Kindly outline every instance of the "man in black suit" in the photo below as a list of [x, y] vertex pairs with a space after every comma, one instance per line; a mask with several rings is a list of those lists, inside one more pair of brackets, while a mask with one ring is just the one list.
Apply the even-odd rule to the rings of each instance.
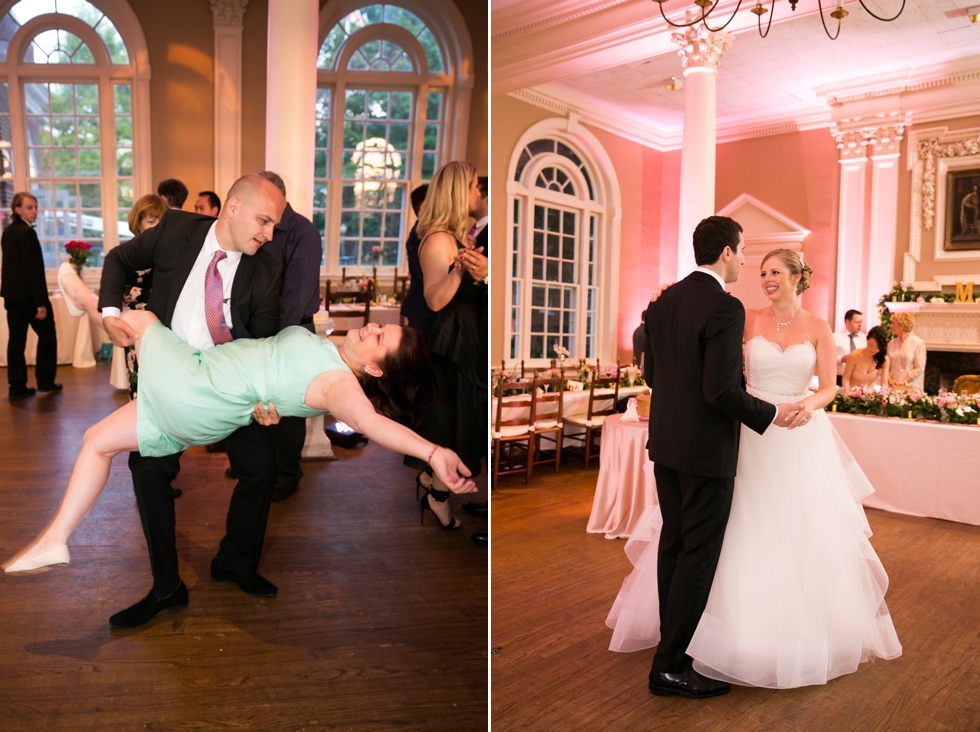
[[745, 313], [742, 303], [725, 291], [725, 283], [735, 282], [744, 261], [741, 225], [726, 217], [713, 216], [700, 222], [693, 235], [697, 271], [667, 290], [649, 306], [645, 319], [648, 337], [645, 353], [645, 377], [652, 390], [648, 450], [654, 469], [663, 522], [658, 561], [661, 636], [648, 682], [652, 693], [702, 698], [727, 693], [730, 685], [698, 675], [685, 652], [706, 606], [731, 508], [741, 423], [761, 434], [772, 426], [795, 427], [798, 405], [773, 405], [749, 395], [743, 386], [742, 347]]
[[[234, 339], [269, 337], [279, 332], [281, 267], [274, 257], [259, 249], [270, 239], [286, 204], [278, 189], [258, 175], [241, 177], [232, 187], [218, 219], [176, 210], [167, 211], [157, 226], [111, 251], [104, 264], [99, 303], [106, 331], [118, 346], [131, 345], [135, 333], [118, 317], [131, 272], [153, 268], [154, 284], [147, 307], [185, 341], [202, 349], [214, 346], [204, 311], [205, 273], [216, 265], [224, 294], [224, 317]], [[232, 498], [226, 524], [226, 534], [211, 565], [212, 578], [235, 582], [245, 592], [259, 596], [275, 596], [277, 588], [257, 572], [276, 472], [275, 433], [254, 422], [225, 438], [229, 459], [239, 478]], [[155, 581], [147, 597], [110, 618], [110, 626], [128, 628], [142, 625], [164, 608], [187, 605], [187, 590], [178, 573], [172, 481], [178, 474], [180, 454], [159, 458], [144, 457], [134, 451], [128, 459]]]
[[[12, 202], [12, 223], [4, 230], [0, 244], [2, 248], [2, 274], [0, 278], [0, 297], [4, 298], [9, 333], [7, 351], [9, 397], [11, 401], [33, 396], [36, 392], [60, 392], [63, 386], [54, 382], [57, 368], [57, 339], [54, 316], [48, 296], [42, 250], [33, 225], [38, 215], [38, 200], [30, 193], [18, 192]], [[25, 349], [29, 326], [38, 336], [35, 370], [37, 389], [27, 387], [27, 372]]]

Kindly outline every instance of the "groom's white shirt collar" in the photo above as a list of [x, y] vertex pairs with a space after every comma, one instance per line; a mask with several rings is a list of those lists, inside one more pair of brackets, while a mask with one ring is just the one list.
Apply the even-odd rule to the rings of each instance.
[[704, 273], [709, 275], [713, 277], [720, 285], [722, 289], [726, 289], [726, 284], [722, 277], [714, 271], [707, 268], [702, 267], [698, 267], [695, 271]]

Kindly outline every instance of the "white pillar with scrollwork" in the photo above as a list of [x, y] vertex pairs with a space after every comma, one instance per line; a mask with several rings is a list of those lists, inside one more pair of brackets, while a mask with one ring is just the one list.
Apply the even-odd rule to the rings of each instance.
[[904, 124], [877, 127], [871, 140], [872, 188], [867, 287], [864, 324], [866, 329], [880, 323], [877, 308], [878, 298], [892, 290], [895, 269], [899, 163]]
[[835, 317], [831, 327], [835, 330], [843, 329], [844, 315], [848, 309], [857, 309], [869, 316], [864, 310], [867, 290], [866, 268], [867, 264], [865, 241], [865, 209], [867, 156], [866, 152], [867, 138], [864, 130], [837, 133], [841, 172], [839, 201]]
[[240, 176], [241, 166], [242, 69], [242, 39], [243, 17], [249, 0], [209, 0], [213, 15], [214, 32], [214, 190], [223, 201], [232, 184]]
[[685, 79], [685, 104], [679, 199], [677, 279], [685, 278], [696, 266], [693, 249], [693, 233], [699, 221], [715, 213], [716, 110], [716, 80], [718, 67], [723, 54], [732, 46], [732, 37], [724, 33], [711, 33], [702, 27], [692, 26], [683, 33], [672, 34], [672, 40], [680, 46]]
[[291, 207], [308, 218], [312, 218], [315, 133], [315, 114], [317, 71], [316, 66], [318, 50], [319, 4], [317, 0], [269, 0], [268, 17], [268, 44], [266, 94], [266, 168], [276, 172], [283, 178]]

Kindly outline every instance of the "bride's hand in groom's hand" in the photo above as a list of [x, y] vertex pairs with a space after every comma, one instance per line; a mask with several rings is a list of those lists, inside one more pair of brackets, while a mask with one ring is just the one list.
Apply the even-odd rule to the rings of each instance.
[[650, 302], [656, 302], [663, 293], [667, 289], [675, 283], [666, 283], [668, 284], [663, 284], [653, 293], [651, 297]]
[[792, 429], [807, 424], [812, 417], [812, 407], [804, 402], [791, 405], [791, 409], [794, 410], [787, 428]]
[[253, 417], [254, 421], [263, 426], [271, 426], [279, 423], [281, 418], [278, 414], [274, 404], [270, 401], [268, 411], [264, 406], [261, 401], [253, 404]]

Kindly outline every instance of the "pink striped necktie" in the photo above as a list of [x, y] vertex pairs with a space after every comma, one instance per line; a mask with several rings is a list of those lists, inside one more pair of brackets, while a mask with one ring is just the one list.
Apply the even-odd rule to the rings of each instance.
[[227, 253], [221, 250], [217, 250], [209, 265], [205, 277], [205, 314], [207, 326], [213, 342], [216, 346], [232, 341], [233, 337], [224, 317], [223, 302], [223, 284], [221, 276], [217, 268], [219, 262], [227, 257]]

